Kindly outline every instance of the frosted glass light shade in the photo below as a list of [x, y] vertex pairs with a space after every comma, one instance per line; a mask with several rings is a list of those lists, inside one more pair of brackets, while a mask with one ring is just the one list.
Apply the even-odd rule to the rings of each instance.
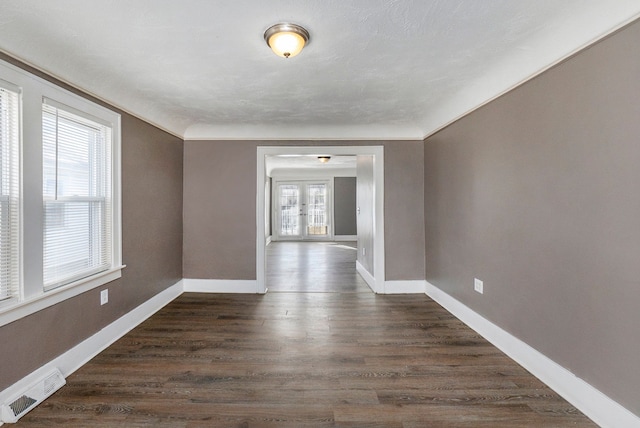
[[308, 31], [299, 25], [286, 23], [275, 25], [266, 30], [264, 34], [264, 39], [276, 55], [286, 58], [293, 57], [300, 53], [309, 39], [309, 35]]

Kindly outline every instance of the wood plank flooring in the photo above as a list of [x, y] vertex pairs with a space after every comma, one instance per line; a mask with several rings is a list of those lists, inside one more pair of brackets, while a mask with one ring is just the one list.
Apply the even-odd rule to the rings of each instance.
[[357, 292], [371, 292], [369, 287], [356, 271], [357, 244], [353, 242], [302, 242], [282, 241], [270, 243], [267, 247], [266, 255], [267, 261], [267, 287], [270, 292], [286, 291], [291, 292], [338, 292], [342, 293]]
[[344, 289], [352, 292], [271, 292], [265, 295], [218, 295], [187, 293], [175, 300], [69, 377], [66, 386], [20, 420], [16, 427], [225, 427], [587, 427], [596, 426], [564, 400], [425, 295], [382, 296], [367, 292], [355, 292], [357, 285], [345, 284]]

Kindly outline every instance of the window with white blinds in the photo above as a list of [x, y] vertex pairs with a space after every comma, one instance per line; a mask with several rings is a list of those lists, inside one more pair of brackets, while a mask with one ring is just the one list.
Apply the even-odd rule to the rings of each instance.
[[43, 250], [43, 279], [45, 289], [51, 289], [111, 268], [111, 238], [112, 208], [111, 197], [112, 129], [97, 119], [45, 98], [42, 108], [44, 233]]
[[6, 301], [13, 298], [18, 297], [19, 291], [19, 193], [18, 170], [19, 166], [20, 116], [20, 98], [18, 92], [5, 88], [0, 81], [0, 219], [0, 302]]
[[118, 279], [122, 276], [121, 152], [121, 116], [116, 112], [4, 61], [0, 60], [0, 327], [36, 312]]

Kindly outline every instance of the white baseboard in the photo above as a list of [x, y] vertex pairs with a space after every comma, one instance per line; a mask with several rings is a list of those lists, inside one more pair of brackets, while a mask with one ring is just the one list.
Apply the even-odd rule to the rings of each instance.
[[66, 378], [81, 367], [98, 354], [148, 318], [183, 293], [182, 280], [161, 292], [126, 314], [116, 320], [85, 340], [43, 366], [31, 373], [0, 393], [0, 403], [4, 402], [27, 388], [37, 380], [58, 367], [62, 374]]
[[357, 241], [357, 235], [334, 235], [334, 241], [338, 242], [345, 241]]
[[376, 290], [375, 283], [375, 279], [364, 267], [359, 261], [356, 261], [356, 270], [370, 287], [372, 291], [377, 292]]
[[183, 279], [184, 292], [217, 293], [257, 293], [257, 280], [227, 280], [205, 279]]
[[385, 287], [384, 294], [421, 294], [425, 293], [425, 280], [394, 280], [392, 281], [385, 281]]
[[613, 428], [640, 427], [640, 418], [589, 384], [527, 344], [494, 324], [451, 296], [426, 281], [425, 290], [427, 295], [510, 357], [555, 391], [600, 426]]

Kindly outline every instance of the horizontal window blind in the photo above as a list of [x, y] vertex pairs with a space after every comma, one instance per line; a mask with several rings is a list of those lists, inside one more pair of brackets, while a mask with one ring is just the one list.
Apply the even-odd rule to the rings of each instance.
[[112, 222], [111, 191], [111, 128], [97, 120], [48, 100], [43, 103], [43, 188], [44, 210], [44, 249], [43, 272], [45, 289], [54, 288], [108, 269], [111, 265], [111, 226]]
[[18, 175], [19, 161], [20, 117], [19, 94], [15, 91], [0, 86], [0, 224], [0, 301], [4, 301], [18, 296], [19, 290], [19, 198], [19, 186]]

